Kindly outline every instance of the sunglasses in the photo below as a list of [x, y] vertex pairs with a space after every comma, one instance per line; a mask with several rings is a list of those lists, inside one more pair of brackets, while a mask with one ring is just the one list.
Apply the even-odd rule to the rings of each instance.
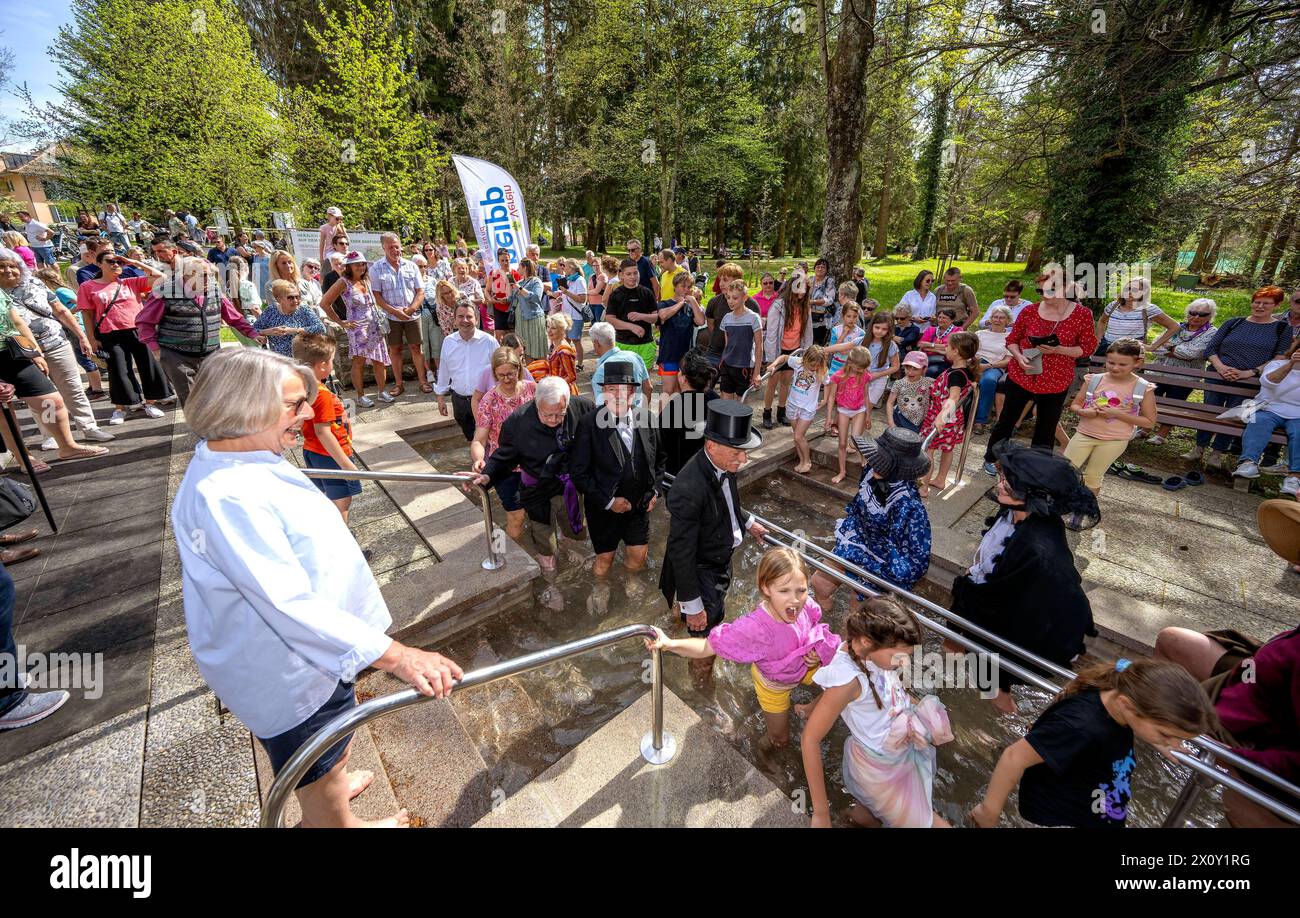
[[1186, 314], [1190, 317], [1210, 317], [1212, 313], [1206, 312], [1189, 312]]
[[119, 259], [110, 257], [108, 258], [101, 259], [100, 264], [105, 265], [110, 265], [119, 266], [124, 263]]

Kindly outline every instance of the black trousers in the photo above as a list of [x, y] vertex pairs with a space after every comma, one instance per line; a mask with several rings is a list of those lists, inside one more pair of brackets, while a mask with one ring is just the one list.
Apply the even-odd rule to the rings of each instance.
[[454, 418], [461, 429], [467, 441], [472, 441], [476, 431], [476, 424], [471, 406], [473, 401], [470, 397], [451, 392]]
[[1055, 442], [1055, 432], [1067, 398], [1068, 390], [1057, 393], [1039, 394], [1030, 392], [1008, 378], [1005, 387], [1003, 408], [993, 429], [984, 458], [986, 462], [994, 462], [993, 445], [1011, 437], [1025, 407], [1031, 402], [1035, 404], [1037, 412], [1032, 441], [1033, 445], [1053, 449]]
[[139, 338], [135, 329], [102, 332], [97, 338], [107, 357], [107, 370], [109, 378], [110, 400], [115, 405], [134, 406], [146, 399], [162, 399], [168, 397], [168, 387], [163, 371], [146, 346]]

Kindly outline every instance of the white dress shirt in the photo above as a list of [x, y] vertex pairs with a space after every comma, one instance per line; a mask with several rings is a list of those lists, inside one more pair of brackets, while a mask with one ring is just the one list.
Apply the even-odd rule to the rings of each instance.
[[[632, 424], [632, 414], [630, 413], [615, 420], [615, 428], [623, 443], [626, 454], [626, 461], [634, 461], [633, 445], [634, 439], [634, 430]], [[605, 510], [611, 510], [617, 495], [607, 503]]]
[[[705, 455], [713, 469], [718, 481], [722, 484], [721, 488], [732, 524], [733, 550], [739, 546], [743, 540], [743, 533], [736, 506], [733, 501], [730, 488], [724, 480], [728, 473], [714, 464], [706, 451]], [[681, 602], [680, 607], [681, 614], [694, 615], [704, 611], [702, 596], [695, 599]], [[752, 515], [744, 524], [744, 528], [752, 526], [754, 522]]]
[[472, 397], [478, 380], [484, 368], [490, 366], [492, 355], [498, 345], [494, 335], [476, 328], [473, 337], [467, 341], [459, 331], [445, 338], [440, 353], [440, 362], [435, 390], [438, 395], [446, 395], [449, 390], [465, 397]]
[[182, 566], [183, 600], [190, 646], [202, 675], [221, 701], [258, 737], [271, 738], [302, 723], [328, 700], [340, 681], [351, 682], [393, 643], [385, 633], [392, 621], [377, 584], [353, 536], [332, 503], [298, 469], [271, 451], [219, 452], [200, 442], [176, 495], [171, 515]]

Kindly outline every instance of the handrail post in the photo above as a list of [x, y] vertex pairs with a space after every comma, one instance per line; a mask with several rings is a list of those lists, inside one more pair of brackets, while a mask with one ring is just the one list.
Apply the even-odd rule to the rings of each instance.
[[481, 503], [487, 542], [487, 555], [481, 565], [484, 570], [492, 571], [501, 569], [506, 563], [504, 551], [497, 551], [497, 542], [490, 497], [490, 493], [486, 486], [478, 485], [481, 497]]
[[[1212, 783], [1210, 779], [1198, 772], [1193, 770], [1162, 824], [1162, 828], [1181, 828], [1185, 826], [1189, 813], [1202, 794]], [[1202, 760], [1208, 765], [1213, 765], [1215, 760], [1214, 752], [1206, 752]]]
[[675, 754], [675, 740], [671, 734], [665, 736], [663, 728], [663, 686], [662, 653], [658, 648], [651, 651], [650, 671], [652, 704], [652, 729], [641, 739], [641, 753], [646, 762], [655, 765], [661, 765], [672, 759]]

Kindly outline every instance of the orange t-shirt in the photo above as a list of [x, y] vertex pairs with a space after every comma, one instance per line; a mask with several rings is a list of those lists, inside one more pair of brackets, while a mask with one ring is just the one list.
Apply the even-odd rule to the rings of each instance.
[[798, 348], [802, 334], [802, 313], [795, 316], [794, 321], [791, 325], [788, 330], [784, 331], [781, 342], [781, 348], [784, 350], [792, 350]]
[[350, 424], [344, 404], [325, 384], [321, 382], [313, 407], [314, 416], [311, 422], [303, 425], [304, 449], [322, 455], [329, 455], [316, 433], [314, 424], [329, 424], [331, 432], [339, 443], [344, 453], [349, 456], [353, 455]]

